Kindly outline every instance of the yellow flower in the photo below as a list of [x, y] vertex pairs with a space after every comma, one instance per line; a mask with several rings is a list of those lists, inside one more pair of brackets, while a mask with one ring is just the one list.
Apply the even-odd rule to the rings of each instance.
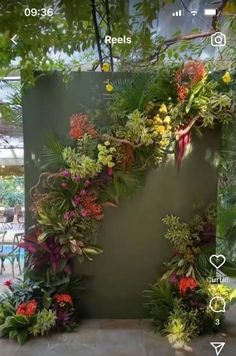
[[166, 116], [164, 120], [164, 123], [169, 124], [171, 120], [170, 116]]
[[113, 91], [113, 87], [109, 82], [106, 86], [106, 91], [111, 92]]
[[162, 146], [166, 146], [165, 140], [161, 140], [161, 141], [159, 142], [160, 146], [164, 147]]
[[168, 146], [169, 144], [169, 140], [167, 139], [163, 139], [165, 140], [162, 140], [159, 142], [160, 146], [165, 147], [163, 146]]
[[111, 168], [115, 166], [114, 162], [108, 162], [108, 167]]
[[155, 130], [157, 132], [162, 135], [162, 134], [166, 133], [164, 132], [166, 131], [164, 126], [162, 125], [160, 125], [156, 127]]
[[104, 63], [102, 66], [102, 71], [105, 72], [109, 72], [110, 70], [110, 64], [108, 63]]
[[227, 71], [222, 77], [223, 82], [227, 84], [229, 84], [231, 81], [231, 76], [229, 72]]
[[171, 125], [167, 125], [166, 128], [167, 131], [171, 131], [172, 130], [172, 126]]
[[160, 107], [159, 112], [165, 114], [167, 113], [167, 108], [165, 104], [163, 103]]
[[162, 119], [160, 117], [158, 113], [154, 118], [155, 119], [155, 123], [157, 123], [161, 124], [162, 123]]
[[105, 146], [110, 146], [110, 142], [108, 141], [106, 141], [104, 142]]

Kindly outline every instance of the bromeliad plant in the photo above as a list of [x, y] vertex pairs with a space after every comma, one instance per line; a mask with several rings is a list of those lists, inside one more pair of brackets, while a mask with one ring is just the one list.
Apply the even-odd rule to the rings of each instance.
[[[165, 264], [165, 272], [160, 279], [153, 284], [149, 290], [145, 292], [147, 299], [146, 307], [148, 307], [154, 326], [161, 332], [168, 337], [171, 344], [180, 346], [186, 343], [194, 336], [205, 333], [210, 333], [219, 331], [223, 325], [224, 312], [214, 312], [211, 308], [211, 299], [215, 297], [221, 297], [225, 302], [227, 310], [235, 300], [236, 296], [236, 289], [232, 289], [223, 283], [219, 283], [219, 279], [215, 279], [215, 269], [209, 262], [209, 257], [214, 253], [215, 231], [215, 216], [213, 207], [209, 207], [203, 215], [196, 214], [190, 223], [181, 222], [179, 217], [173, 216], [167, 216], [163, 219], [163, 223], [167, 225], [167, 230], [165, 237], [172, 245], [174, 249], [174, 253], [169, 262]], [[222, 310], [222, 304], [214, 305], [215, 310]], [[219, 301], [215, 303], [223, 303]]]
[[[103, 251], [97, 246], [97, 232], [104, 215], [105, 207], [118, 205], [121, 199], [127, 198], [141, 185], [143, 174], [149, 168], [157, 167], [169, 153], [176, 153], [176, 159], [179, 167], [187, 145], [190, 141], [190, 133], [193, 128], [211, 127], [218, 122], [223, 124], [233, 120], [234, 109], [233, 96], [229, 79], [215, 79], [208, 74], [204, 62], [190, 61], [180, 67], [168, 66], [153, 75], [142, 73], [135, 75], [129, 79], [109, 83], [106, 87], [109, 99], [110, 125], [102, 128], [95, 126], [86, 114], [74, 114], [70, 119], [70, 145], [65, 146], [53, 138], [43, 152], [47, 161], [37, 183], [31, 190], [32, 203], [31, 210], [36, 223], [30, 230], [21, 245], [27, 252], [25, 275], [33, 282], [42, 281], [48, 286], [54, 286], [53, 293], [57, 296], [59, 287], [67, 293], [66, 287], [71, 279], [74, 263], [77, 258], [81, 262], [85, 259], [90, 260]], [[44, 320], [48, 320], [50, 330], [59, 325], [70, 324], [74, 317], [72, 305], [64, 299], [51, 296], [48, 315], [40, 298], [31, 297], [23, 301], [24, 305], [20, 307], [19, 301], [12, 306], [10, 315], [3, 312], [2, 325], [2, 335], [19, 339], [15, 328], [11, 334], [12, 327], [24, 325], [23, 341], [30, 334], [35, 335], [44, 333]], [[170, 217], [165, 222], [171, 225], [180, 224], [183, 251], [171, 263], [169, 271], [173, 274], [176, 270], [176, 260], [178, 264], [177, 272], [186, 273], [186, 283], [195, 291], [195, 279], [202, 272], [194, 267], [195, 255], [199, 256], [200, 242], [194, 240], [194, 236], [203, 233], [199, 228], [193, 231]], [[28, 302], [35, 307], [33, 315], [27, 315]], [[174, 244], [178, 244], [170, 229], [168, 237]], [[12, 321], [9, 326], [9, 320], [14, 320], [20, 318], [19, 324]], [[23, 315], [16, 314], [19, 306]], [[182, 280], [181, 291], [186, 289]], [[188, 246], [191, 240], [193, 245]]]
[[38, 283], [27, 280], [23, 282], [19, 280], [16, 282], [8, 281], [4, 283], [9, 289], [1, 296], [0, 313], [0, 331], [1, 335], [17, 341], [22, 344], [26, 341], [29, 336], [45, 335], [52, 331], [59, 330], [68, 330], [74, 326], [73, 310], [74, 311], [72, 298], [70, 294], [55, 294], [55, 289], [42, 283]]

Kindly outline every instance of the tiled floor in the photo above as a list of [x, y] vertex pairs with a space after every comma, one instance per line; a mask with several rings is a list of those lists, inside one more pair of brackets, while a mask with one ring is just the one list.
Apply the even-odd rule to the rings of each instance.
[[236, 327], [231, 328], [230, 332], [226, 335], [205, 336], [194, 340], [190, 346], [184, 350], [182, 349], [177, 350], [172, 348], [166, 339], [158, 334], [154, 334], [148, 321], [126, 320], [88, 320], [82, 322], [77, 331], [71, 333], [55, 334], [46, 338], [36, 338], [29, 341], [24, 346], [18, 346], [15, 342], [4, 339], [0, 340], [0, 355], [3, 356], [97, 356], [192, 356], [215, 356], [215, 351], [209, 343], [213, 341], [225, 341], [226, 344], [221, 354], [223, 356], [235, 356], [236, 340], [232, 340], [236, 335]]

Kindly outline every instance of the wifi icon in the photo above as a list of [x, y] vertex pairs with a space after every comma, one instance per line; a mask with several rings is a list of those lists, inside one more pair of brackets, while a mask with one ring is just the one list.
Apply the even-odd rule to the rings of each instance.
[[196, 16], [198, 12], [199, 11], [194, 10], [190, 11], [190, 12], [192, 16]]

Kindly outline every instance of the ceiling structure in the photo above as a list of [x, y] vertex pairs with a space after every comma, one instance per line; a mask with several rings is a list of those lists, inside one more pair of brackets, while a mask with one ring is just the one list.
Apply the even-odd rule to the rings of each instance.
[[[24, 160], [24, 153], [23, 132], [23, 128], [8, 122], [3, 118], [5, 117], [0, 116], [0, 175], [9, 175], [9, 173], [14, 174], [16, 173], [17, 175], [22, 174], [23, 170]], [[7, 103], [7, 98], [10, 93], [11, 89], [9, 86], [7, 86], [5, 81], [0, 81], [0, 105]], [[11, 80], [18, 80], [18, 78], [8, 78]]]

